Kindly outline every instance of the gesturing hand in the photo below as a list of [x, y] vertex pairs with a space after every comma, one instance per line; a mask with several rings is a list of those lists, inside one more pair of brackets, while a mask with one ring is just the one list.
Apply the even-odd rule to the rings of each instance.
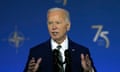
[[92, 72], [92, 70], [91, 61], [87, 53], [86, 55], [82, 54], [81, 54], [81, 63], [84, 70], [84, 72]]
[[39, 66], [40, 62], [41, 64], [42, 58], [39, 58], [35, 64], [35, 58], [33, 56], [29, 63], [28, 67], [28, 71], [26, 72], [36, 72], [38, 70]]

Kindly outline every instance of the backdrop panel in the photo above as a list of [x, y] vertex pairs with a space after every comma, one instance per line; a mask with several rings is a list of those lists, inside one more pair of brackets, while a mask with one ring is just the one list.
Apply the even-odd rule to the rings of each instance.
[[52, 7], [61, 7], [66, 9], [69, 10], [71, 17], [71, 29], [69, 33], [69, 36], [76, 42], [89, 48], [96, 68], [98, 72], [119, 72], [120, 58], [120, 54], [119, 56], [120, 50], [120, 42], [119, 44], [120, 38], [120, 10], [120, 1], [118, 0], [1, 0], [0, 3], [0, 72], [22, 72], [26, 63], [29, 51], [30, 48], [48, 39], [49, 37], [48, 31], [47, 29], [46, 14], [48, 9]]

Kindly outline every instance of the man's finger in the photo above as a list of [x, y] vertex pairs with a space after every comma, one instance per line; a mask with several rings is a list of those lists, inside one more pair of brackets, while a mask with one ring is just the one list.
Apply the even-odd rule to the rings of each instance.
[[28, 66], [28, 70], [30, 70], [30, 71], [34, 69], [35, 65], [35, 58], [33, 56], [29, 62]]
[[35, 63], [35, 58], [33, 56], [29, 63]]
[[88, 54], [87, 53], [85, 57], [86, 59], [87, 64], [88, 63], [90, 59], [89, 58]]
[[29, 67], [35, 66], [36, 63], [31, 63], [30, 62]]
[[29, 70], [34, 69], [35, 65], [36, 64], [29, 66], [28, 68]]
[[35, 61], [35, 58], [32, 58], [29, 63], [29, 67], [30, 66], [34, 65]]
[[86, 55], [86, 59], [88, 60], [89, 59], [89, 55], [87, 53]]
[[36, 62], [33, 72], [36, 72], [38, 70], [39, 66], [40, 62], [41, 64], [42, 58], [40, 58], [37, 60], [37, 64]]
[[82, 61], [85, 60], [83, 52], [81, 55], [81, 59]]
[[91, 61], [89, 55], [87, 53], [86, 58], [86, 62], [88, 66], [91, 66]]

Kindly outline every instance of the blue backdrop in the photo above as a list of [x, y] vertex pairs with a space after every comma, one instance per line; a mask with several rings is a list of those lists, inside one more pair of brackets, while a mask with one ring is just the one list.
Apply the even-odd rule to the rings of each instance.
[[[85, 46], [89, 48], [96, 68], [98, 72], [119, 72], [120, 64], [120, 54], [119, 56], [120, 48], [120, 42], [119, 44], [120, 38], [120, 10], [120, 1], [118, 0], [0, 0], [0, 72], [22, 72], [26, 63], [29, 51], [30, 48], [48, 39], [49, 37], [46, 21], [46, 13], [49, 8], [54, 7], [61, 7], [66, 9], [70, 11], [71, 18], [71, 22], [72, 26], [69, 35], [74, 41]], [[94, 42], [93, 40], [96, 35], [96, 39]], [[101, 28], [103, 25], [103, 27], [100, 31], [100, 26]], [[95, 26], [99, 26], [96, 29]]]

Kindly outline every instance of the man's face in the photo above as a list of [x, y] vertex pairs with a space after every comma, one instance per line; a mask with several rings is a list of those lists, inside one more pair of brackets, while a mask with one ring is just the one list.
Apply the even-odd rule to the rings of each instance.
[[64, 40], [66, 36], [67, 31], [69, 30], [70, 26], [69, 21], [68, 23], [65, 19], [66, 17], [65, 16], [65, 12], [63, 11], [52, 11], [54, 12], [49, 12], [48, 17], [48, 28], [50, 35], [51, 36], [53, 40]]

